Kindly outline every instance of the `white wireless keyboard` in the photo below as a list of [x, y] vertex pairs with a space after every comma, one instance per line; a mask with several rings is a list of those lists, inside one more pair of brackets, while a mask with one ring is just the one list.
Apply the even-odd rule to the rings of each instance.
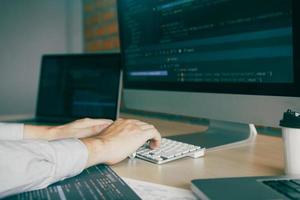
[[169, 139], [163, 138], [162, 139], [162, 140], [160, 148], [156, 149], [153, 150], [148, 147], [148, 143], [139, 148], [136, 153], [136, 157], [140, 158], [147, 161], [158, 164], [162, 164], [171, 161], [185, 157], [189, 156], [190, 157], [197, 158], [205, 155], [205, 148], [201, 148], [200, 146], [196, 146], [189, 144]]

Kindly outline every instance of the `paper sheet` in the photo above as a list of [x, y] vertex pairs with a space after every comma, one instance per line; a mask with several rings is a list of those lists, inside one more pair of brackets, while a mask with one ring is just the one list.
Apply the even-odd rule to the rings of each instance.
[[140, 197], [144, 200], [195, 200], [197, 199], [190, 190], [189, 190], [173, 187], [157, 184], [126, 178], [123, 177], [123, 179]]

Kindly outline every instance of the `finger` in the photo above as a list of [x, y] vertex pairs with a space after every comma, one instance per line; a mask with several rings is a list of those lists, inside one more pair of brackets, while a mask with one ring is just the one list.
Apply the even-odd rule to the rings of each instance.
[[126, 125], [133, 124], [137, 125], [135, 124], [139, 121], [138, 120], [132, 119], [120, 119], [116, 120], [113, 124], [117, 126], [122, 125]]
[[81, 128], [76, 131], [77, 133], [78, 138], [83, 138], [93, 136], [98, 134], [109, 126], [109, 124], [104, 124], [100, 125], [92, 126], [85, 128]]
[[123, 121], [126, 123], [129, 124], [137, 124], [141, 121], [134, 119], [127, 119]]
[[148, 124], [142, 124], [144, 125], [140, 125], [140, 128], [143, 130], [154, 129], [156, 128], [152, 125]]
[[148, 137], [147, 140], [150, 140], [150, 145], [149, 143], [150, 148], [155, 149], [153, 148], [158, 148], [160, 146], [161, 142], [161, 136], [159, 132], [154, 128], [155, 129], [148, 129], [146, 132], [148, 133]]
[[150, 140], [150, 142], [149, 146], [151, 149], [155, 149], [160, 147], [161, 141], [162, 140]]
[[136, 124], [140, 126], [142, 128], [146, 129], [151, 128], [155, 128], [154, 125], [141, 121], [137, 121]]
[[112, 123], [115, 124], [119, 124], [123, 122], [125, 120], [122, 118], [120, 118], [116, 120]]
[[80, 128], [87, 128], [92, 126], [103, 125], [110, 125], [113, 121], [109, 119], [94, 119], [86, 118], [84, 119], [79, 120], [75, 121], [72, 125], [75, 127]]
[[136, 121], [136, 124], [139, 125], [149, 125], [151, 124], [141, 121]]

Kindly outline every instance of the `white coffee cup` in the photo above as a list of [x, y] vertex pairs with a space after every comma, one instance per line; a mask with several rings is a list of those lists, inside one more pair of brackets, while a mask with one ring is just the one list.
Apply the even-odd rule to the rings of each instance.
[[283, 118], [280, 122], [280, 126], [282, 126], [282, 134], [284, 145], [285, 170], [286, 175], [300, 175], [300, 114], [297, 113], [290, 110], [288, 110], [288, 111], [284, 113], [284, 117]]
[[283, 128], [282, 133], [284, 143], [284, 147], [285, 167], [285, 173], [289, 175], [293, 175], [298, 174], [300, 175], [300, 129], [290, 128]]

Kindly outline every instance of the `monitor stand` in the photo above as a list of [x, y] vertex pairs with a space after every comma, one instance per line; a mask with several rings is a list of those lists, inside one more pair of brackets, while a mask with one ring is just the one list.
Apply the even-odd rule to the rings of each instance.
[[245, 124], [239, 123], [229, 122], [214, 120], [210, 120], [209, 127], [206, 131], [180, 135], [170, 136], [166, 138], [168, 138], [187, 143], [200, 146], [205, 148], [210, 151], [224, 149], [231, 148], [245, 144], [254, 142], [257, 132], [255, 126], [252, 124]]

